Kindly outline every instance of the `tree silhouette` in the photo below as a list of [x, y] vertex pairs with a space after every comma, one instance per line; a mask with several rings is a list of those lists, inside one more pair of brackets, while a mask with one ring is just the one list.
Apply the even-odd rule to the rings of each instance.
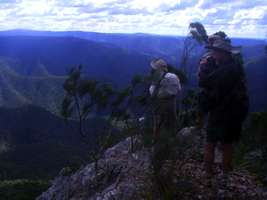
[[[111, 134], [106, 133], [98, 134], [92, 137], [84, 130], [84, 124], [89, 122], [89, 116], [92, 112], [96, 113], [104, 110], [108, 108], [111, 102], [114, 97], [114, 90], [112, 86], [108, 84], [98, 82], [94, 80], [89, 79], [83, 76], [82, 71], [83, 67], [81, 65], [76, 68], [72, 68], [69, 72], [63, 86], [65, 92], [65, 96], [62, 103], [61, 111], [61, 115], [67, 120], [71, 118], [78, 119], [79, 125], [79, 133], [82, 137], [84, 142], [90, 146], [90, 158], [94, 161], [95, 165], [95, 169], [97, 173], [98, 167], [98, 162], [103, 152], [106, 148], [109, 142]], [[102, 132], [105, 132], [104, 126]]]
[[[204, 25], [203, 25], [199, 22], [193, 22], [195, 23], [190, 23], [189, 28], [190, 35], [191, 35], [193, 39], [197, 41], [200, 45], [207, 44], [208, 44], [208, 36], [206, 31]], [[219, 32], [216, 32], [212, 35], [217, 35], [224, 40], [230, 42], [231, 44], [231, 40], [228, 37], [226, 33], [222, 31], [217, 31]]]
[[203, 25], [199, 22], [193, 22], [195, 23], [190, 23], [189, 28], [188, 26], [189, 32], [184, 41], [183, 50], [181, 56], [180, 69], [182, 70], [189, 80], [190, 80], [192, 71], [192, 65], [188, 70], [188, 61], [189, 61], [192, 54], [196, 47], [200, 45], [207, 44], [208, 42], [208, 36], [206, 31]]
[[61, 115], [67, 120], [70, 118], [78, 119], [79, 123], [79, 132], [82, 137], [88, 137], [87, 133], [84, 130], [84, 121], [88, 119], [90, 113], [100, 111], [106, 108], [110, 101], [110, 100], [114, 93], [112, 86], [105, 84], [100, 83], [94, 80], [87, 79], [82, 76], [82, 65], [77, 68], [72, 68], [68, 74], [68, 76], [64, 82], [63, 87], [65, 92], [65, 96], [62, 103]]
[[193, 38], [201, 44], [204, 42], [205, 43], [209, 42], [208, 41], [208, 36], [206, 31], [203, 25], [199, 22], [192, 22], [194, 23], [190, 23], [189, 28], [190, 33]]
[[181, 84], [183, 84], [183, 85], [188, 83], [188, 79], [185, 73], [180, 69], [178, 69], [173, 66], [169, 64], [168, 65], [168, 72], [176, 74], [179, 78]]

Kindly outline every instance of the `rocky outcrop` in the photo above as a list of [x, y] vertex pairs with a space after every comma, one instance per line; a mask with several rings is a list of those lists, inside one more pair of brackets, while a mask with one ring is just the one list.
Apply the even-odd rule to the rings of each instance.
[[[95, 163], [89, 164], [75, 173], [69, 176], [63, 170], [57, 178], [53, 182], [52, 186], [37, 199], [38, 200], [98, 200], [123, 199], [127, 200], [136, 199], [143, 199], [143, 193], [147, 187], [150, 187], [149, 175], [151, 171], [150, 168], [150, 155], [148, 150], [144, 149], [131, 153], [131, 138], [127, 138], [127, 139], [119, 143], [113, 147], [106, 150], [102, 159], [98, 160], [98, 167], [96, 172]], [[138, 139], [134, 138], [134, 143], [136, 144], [140, 142]]]
[[[99, 160], [97, 170], [94, 163], [89, 164], [73, 174], [69, 175], [67, 169], [61, 171], [58, 177], [53, 181], [52, 186], [36, 200], [140, 200], [145, 199], [161, 200], [161, 198], [151, 196], [155, 191], [152, 173], [153, 169], [151, 165], [151, 150], [144, 148], [140, 139], [136, 137], [134, 138], [129, 138], [106, 150], [102, 159]], [[246, 172], [235, 171], [226, 175], [222, 173], [220, 166], [216, 163], [216, 174], [212, 177], [207, 177], [204, 172], [203, 164], [203, 150], [204, 132], [200, 132], [192, 128], [186, 128], [179, 132], [177, 136], [180, 146], [176, 148], [181, 155], [173, 162], [166, 161], [162, 169], [166, 169], [172, 165], [174, 181], [167, 179], [168, 183], [172, 181], [177, 194], [177, 199], [202, 199], [206, 200], [213, 199], [245, 199], [262, 200], [267, 199], [267, 194], [259, 184], [255, 178]], [[136, 151], [132, 152], [132, 144], [138, 147]], [[219, 156], [216, 160], [220, 160]]]

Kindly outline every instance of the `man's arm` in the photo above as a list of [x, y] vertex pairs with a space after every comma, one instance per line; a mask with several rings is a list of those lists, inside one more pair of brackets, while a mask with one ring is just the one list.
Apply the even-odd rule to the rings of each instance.
[[155, 91], [156, 86], [155, 85], [151, 85], [149, 88], [149, 92], [151, 96], [153, 96]]

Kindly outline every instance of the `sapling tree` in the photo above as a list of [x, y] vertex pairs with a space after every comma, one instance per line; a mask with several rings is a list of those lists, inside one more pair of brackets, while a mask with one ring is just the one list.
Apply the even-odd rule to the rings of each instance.
[[112, 86], [89, 79], [83, 76], [82, 71], [83, 67], [79, 66], [78, 68], [72, 68], [69, 72], [63, 86], [65, 92], [65, 96], [62, 103], [61, 115], [67, 120], [71, 118], [78, 121], [79, 125], [79, 133], [85, 143], [89, 145], [91, 150], [90, 157], [95, 161], [97, 170], [97, 162], [102, 152], [105, 148], [105, 143], [108, 138], [103, 136], [105, 134], [99, 134], [93, 137], [87, 132], [85, 127], [88, 125], [84, 123], [90, 123], [90, 114], [94, 112], [95, 113], [102, 110], [105, 110], [108, 106], [114, 94]]

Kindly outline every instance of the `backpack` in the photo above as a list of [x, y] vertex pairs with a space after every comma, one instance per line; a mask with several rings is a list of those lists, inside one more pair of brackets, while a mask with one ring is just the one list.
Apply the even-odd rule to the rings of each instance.
[[[217, 72], [217, 76], [214, 76], [213, 79], [210, 79], [209, 74], [204, 74], [201, 78], [200, 76], [199, 85], [202, 89], [199, 95], [199, 107], [203, 112], [207, 112], [215, 109], [219, 112], [232, 112], [231, 116], [233, 116], [237, 119], [243, 120], [246, 118], [249, 108], [249, 100], [247, 92], [246, 82], [245, 77], [245, 73], [243, 68], [243, 64], [241, 55], [234, 55], [231, 62], [229, 67], [227, 70], [227, 67], [219, 69], [220, 73]], [[236, 69], [238, 73], [238, 77], [237, 84], [233, 87], [229, 87], [229, 84], [232, 85], [224, 75], [227, 73], [228, 75], [228, 69], [232, 69]], [[217, 68], [211, 65], [206, 67], [215, 69]], [[216, 82], [219, 83], [219, 88], [214, 86]], [[234, 67], [236, 68], [232, 68], [230, 66]]]

